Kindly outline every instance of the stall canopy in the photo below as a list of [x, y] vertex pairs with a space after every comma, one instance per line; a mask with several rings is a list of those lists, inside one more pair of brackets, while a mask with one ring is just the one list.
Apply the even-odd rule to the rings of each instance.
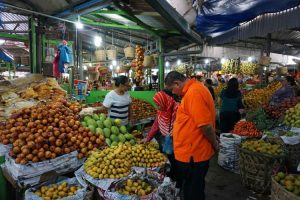
[[0, 51], [0, 60], [2, 60], [6, 62], [12, 62], [12, 58], [7, 55], [6, 53], [1, 50]]
[[197, 31], [202, 33], [207, 36], [215, 36], [220, 35], [240, 25], [240, 23], [246, 22], [262, 14], [267, 13], [279, 12], [288, 9], [298, 6], [300, 4], [300, 0], [276, 0], [278, 1], [270, 0], [220, 0], [206, 0], [201, 5], [198, 10], [198, 15], [196, 19], [197, 27]]

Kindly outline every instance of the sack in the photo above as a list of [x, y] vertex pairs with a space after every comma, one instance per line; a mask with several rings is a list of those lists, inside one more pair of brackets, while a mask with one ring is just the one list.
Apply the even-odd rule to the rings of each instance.
[[225, 169], [235, 173], [239, 173], [239, 158], [238, 147], [242, 140], [243, 139], [239, 136], [234, 134], [228, 133], [222, 133], [220, 137], [220, 149], [218, 157], [218, 164]]
[[163, 145], [163, 152], [167, 154], [172, 154], [173, 152], [173, 141], [170, 135], [166, 135], [168, 136], [165, 136], [165, 139]]

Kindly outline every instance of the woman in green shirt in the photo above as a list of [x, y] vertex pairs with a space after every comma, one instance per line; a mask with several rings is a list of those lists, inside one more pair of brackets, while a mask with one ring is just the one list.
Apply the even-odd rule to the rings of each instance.
[[233, 130], [235, 124], [241, 119], [241, 115], [244, 111], [244, 106], [242, 102], [242, 95], [240, 91], [239, 90], [239, 84], [237, 79], [235, 78], [231, 78], [228, 83], [226, 88], [221, 92], [219, 100], [221, 105], [220, 114], [220, 128], [222, 132], [223, 133], [227, 133]]

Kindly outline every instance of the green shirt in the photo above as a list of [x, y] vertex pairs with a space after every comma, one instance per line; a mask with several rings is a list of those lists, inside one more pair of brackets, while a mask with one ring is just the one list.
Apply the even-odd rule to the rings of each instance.
[[220, 112], [238, 112], [238, 110], [244, 108], [242, 101], [242, 96], [239, 90], [238, 93], [236, 96], [237, 97], [228, 97], [227, 93], [226, 95], [226, 90], [222, 90], [220, 97], [222, 101], [221, 109]]

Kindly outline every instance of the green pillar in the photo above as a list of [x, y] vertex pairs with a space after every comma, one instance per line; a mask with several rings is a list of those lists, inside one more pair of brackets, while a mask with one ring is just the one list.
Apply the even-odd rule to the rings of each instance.
[[164, 59], [163, 55], [164, 51], [164, 45], [163, 40], [160, 36], [159, 41], [159, 87], [160, 85], [159, 89], [162, 90], [164, 87]]
[[46, 58], [45, 52], [47, 44], [46, 43], [46, 38], [45, 34], [42, 34], [42, 62], [45, 62], [45, 56]]
[[30, 63], [31, 73], [37, 73], [37, 48], [36, 33], [36, 29], [35, 25], [36, 21], [35, 21], [34, 17], [30, 17], [29, 20], [29, 33], [30, 51]]

